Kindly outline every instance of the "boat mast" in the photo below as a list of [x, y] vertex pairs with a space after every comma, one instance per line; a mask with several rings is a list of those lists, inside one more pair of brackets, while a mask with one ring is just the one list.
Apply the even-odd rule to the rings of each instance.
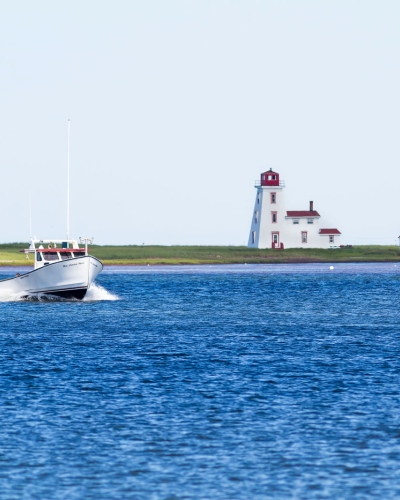
[[29, 194], [29, 222], [30, 236], [30, 240], [32, 240], [32, 209], [31, 204], [32, 206], [31, 199], [31, 191]]
[[68, 119], [68, 144], [67, 165], [67, 240], [69, 240], [70, 224], [69, 204], [70, 192], [70, 119]]

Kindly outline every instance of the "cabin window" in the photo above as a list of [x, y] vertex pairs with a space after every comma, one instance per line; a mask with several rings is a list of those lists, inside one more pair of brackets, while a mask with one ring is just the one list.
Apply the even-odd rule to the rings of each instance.
[[301, 239], [302, 243], [307, 243], [307, 232], [301, 232]]
[[252, 231], [252, 244], [255, 244], [256, 236], [256, 231]]
[[299, 224], [300, 220], [299, 222], [299, 219], [293, 219], [293, 224]]
[[271, 204], [275, 204], [276, 202], [276, 193], [270, 193], [270, 196]]
[[307, 219], [307, 224], [313, 224], [314, 220], [315, 219]]
[[277, 212], [271, 212], [272, 222], [273, 223], [277, 223]]
[[74, 252], [74, 256], [76, 257], [80, 257], [85, 256], [85, 252]]
[[334, 243], [334, 236], [330, 235], [329, 238], [329, 243]]
[[39, 262], [42, 261], [42, 257], [41, 252], [37, 252], [36, 256], [36, 260]]
[[59, 260], [58, 253], [56, 252], [43, 252], [43, 256], [44, 260], [48, 262], [53, 261], [57, 261]]
[[72, 256], [71, 252], [60, 252], [60, 255], [62, 260], [66, 260], [72, 258]]

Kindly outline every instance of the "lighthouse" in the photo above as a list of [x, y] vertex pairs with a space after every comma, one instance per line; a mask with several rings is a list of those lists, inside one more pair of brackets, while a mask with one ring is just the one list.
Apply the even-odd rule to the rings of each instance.
[[283, 191], [285, 184], [280, 178], [279, 174], [271, 169], [261, 174], [260, 180], [255, 182], [255, 186], [257, 190], [251, 227], [249, 238], [248, 246], [255, 248], [281, 248], [283, 244], [280, 240], [279, 222], [285, 210], [284, 195]]
[[292, 248], [324, 248], [339, 247], [341, 231], [335, 228], [320, 228], [321, 215], [314, 208], [314, 203], [310, 200], [308, 210], [286, 210], [284, 195], [285, 182], [280, 179], [280, 174], [271, 169], [262, 173], [259, 180], [255, 181], [256, 195], [248, 243], [249, 248], [273, 248], [277, 249]]

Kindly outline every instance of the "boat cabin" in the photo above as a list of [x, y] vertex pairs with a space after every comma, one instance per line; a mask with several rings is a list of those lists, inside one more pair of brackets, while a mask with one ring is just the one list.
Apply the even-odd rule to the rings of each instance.
[[[34, 254], [34, 270], [58, 261], [64, 261], [82, 257], [88, 254], [87, 241], [84, 248], [80, 248], [76, 240], [33, 240], [32, 238], [29, 248], [21, 251], [25, 253], [29, 259], [28, 254]], [[35, 246], [39, 243], [38, 247]]]

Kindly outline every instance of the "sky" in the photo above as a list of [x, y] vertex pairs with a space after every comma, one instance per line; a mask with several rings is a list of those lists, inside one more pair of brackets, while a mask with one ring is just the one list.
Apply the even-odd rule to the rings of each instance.
[[32, 235], [44, 239], [65, 237], [67, 222], [67, 120], [71, 119], [70, 168], [70, 231], [73, 237], [93, 236], [96, 244], [247, 245], [255, 197], [254, 180], [271, 167], [286, 181], [285, 195], [287, 210], [306, 210], [311, 199], [324, 220], [324, 227], [338, 227], [344, 244], [397, 244], [400, 233], [400, 155], [399, 148], [400, 126], [400, 1], [338, 0], [200, 0], [138, 1], [130, 0], [0, 1], [0, 242], [28, 241], [31, 215]]

